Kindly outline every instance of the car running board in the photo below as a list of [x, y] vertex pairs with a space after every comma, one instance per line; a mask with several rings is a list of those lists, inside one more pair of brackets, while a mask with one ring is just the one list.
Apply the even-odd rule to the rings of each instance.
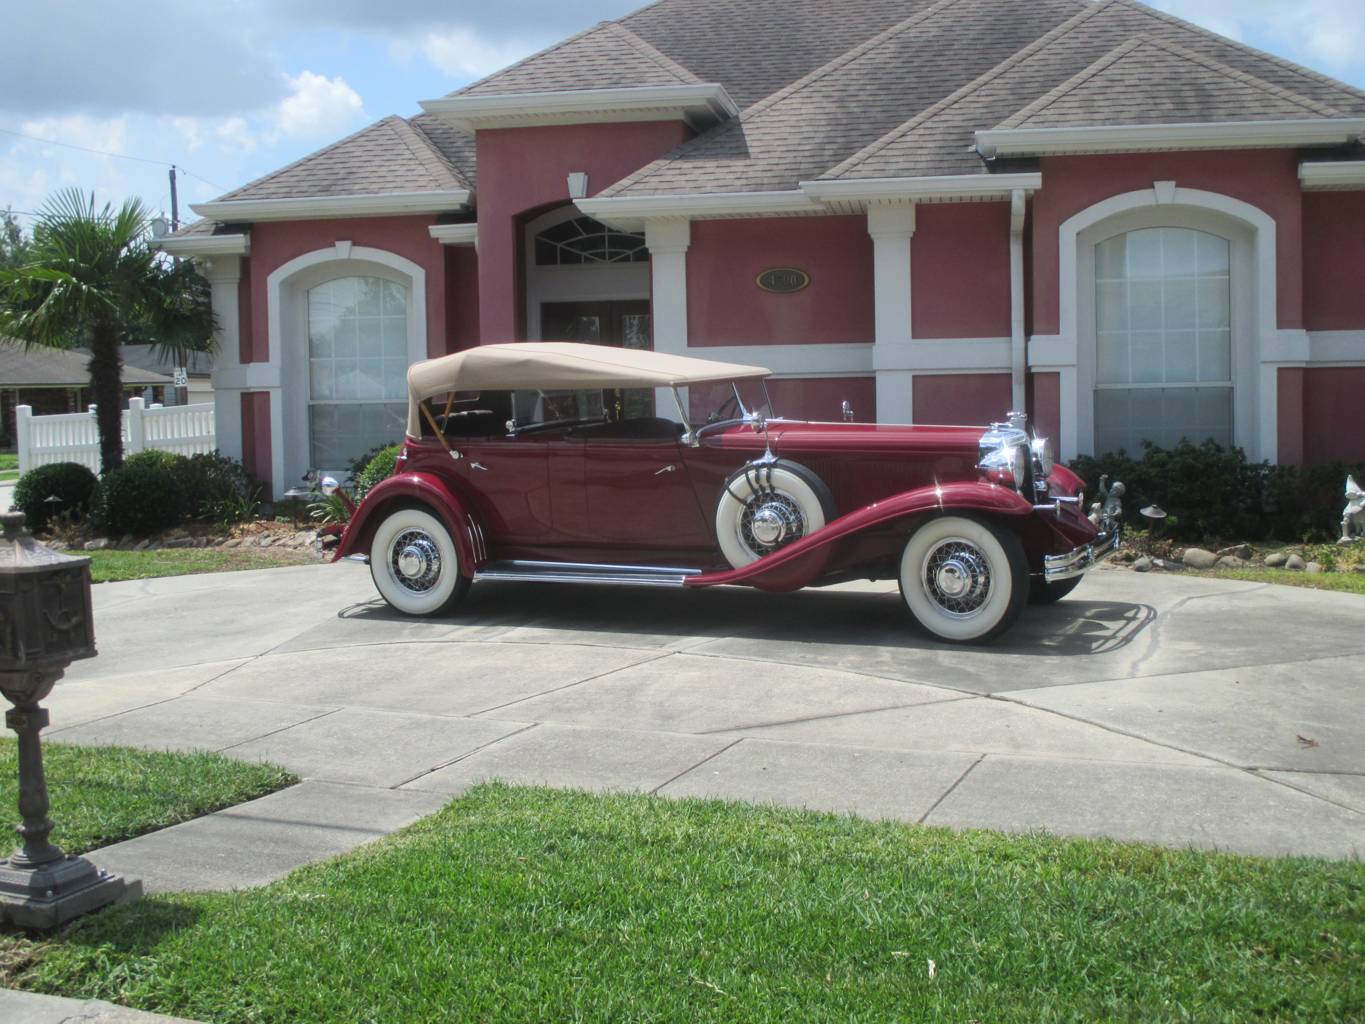
[[580, 563], [568, 563], [512, 560], [486, 563], [474, 572], [474, 580], [503, 580], [568, 583], [634, 585], [668, 587], [682, 587], [687, 578], [702, 574], [700, 569]]

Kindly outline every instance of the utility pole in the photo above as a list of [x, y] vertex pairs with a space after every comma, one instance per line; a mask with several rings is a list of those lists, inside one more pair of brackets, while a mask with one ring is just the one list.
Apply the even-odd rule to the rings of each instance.
[[176, 167], [172, 165], [169, 171], [170, 195], [172, 231], [178, 231], [180, 226], [178, 211], [178, 204], [177, 181]]

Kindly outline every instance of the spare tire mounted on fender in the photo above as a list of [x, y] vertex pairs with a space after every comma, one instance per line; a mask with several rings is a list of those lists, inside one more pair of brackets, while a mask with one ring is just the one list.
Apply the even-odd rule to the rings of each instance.
[[794, 462], [779, 459], [748, 463], [726, 481], [719, 499], [715, 520], [717, 540], [722, 552], [734, 568], [743, 567], [822, 528], [837, 515], [833, 499], [827, 486], [810, 470]]

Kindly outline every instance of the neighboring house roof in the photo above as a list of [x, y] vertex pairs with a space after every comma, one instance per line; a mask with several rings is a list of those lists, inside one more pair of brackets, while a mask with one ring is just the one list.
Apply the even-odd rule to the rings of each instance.
[[432, 192], [470, 188], [470, 182], [428, 132], [400, 117], [391, 116], [277, 171], [222, 196], [217, 202], [323, 196], [328, 197], [367, 195], [403, 192]]
[[[26, 348], [22, 343], [0, 338], [0, 388], [50, 387], [87, 387], [91, 383], [88, 367], [89, 355], [79, 350], [65, 350], [34, 346]], [[134, 366], [124, 365], [123, 384], [128, 385], [168, 385], [173, 383], [172, 378]]]
[[[601, 193], [603, 197], [786, 191], [803, 181], [983, 174], [1034, 166], [1026, 162], [984, 159], [976, 150], [977, 131], [1365, 117], [1365, 92], [1129, 0], [843, 0], [836, 7], [827, 0], [660, 0], [617, 21], [602, 23], [450, 95], [476, 97], [710, 84], [722, 86], [742, 111]], [[223, 197], [220, 201], [343, 197], [474, 189], [474, 137], [429, 113], [409, 119], [391, 117]]]
[[184, 361], [165, 358], [159, 354], [157, 346], [144, 344], [127, 344], [120, 347], [126, 374], [130, 368], [146, 371], [171, 377], [178, 366], [185, 366], [190, 377], [209, 377], [213, 368], [213, 353], [197, 351], [186, 353]]

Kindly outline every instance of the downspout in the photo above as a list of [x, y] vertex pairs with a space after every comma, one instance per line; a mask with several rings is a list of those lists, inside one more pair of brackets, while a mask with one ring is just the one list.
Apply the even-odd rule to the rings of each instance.
[[1012, 409], [1018, 411], [1026, 410], [1026, 388], [1027, 354], [1025, 330], [1024, 269], [1023, 237], [1026, 218], [1026, 196], [1023, 189], [1014, 189], [1011, 194], [1010, 249]]

